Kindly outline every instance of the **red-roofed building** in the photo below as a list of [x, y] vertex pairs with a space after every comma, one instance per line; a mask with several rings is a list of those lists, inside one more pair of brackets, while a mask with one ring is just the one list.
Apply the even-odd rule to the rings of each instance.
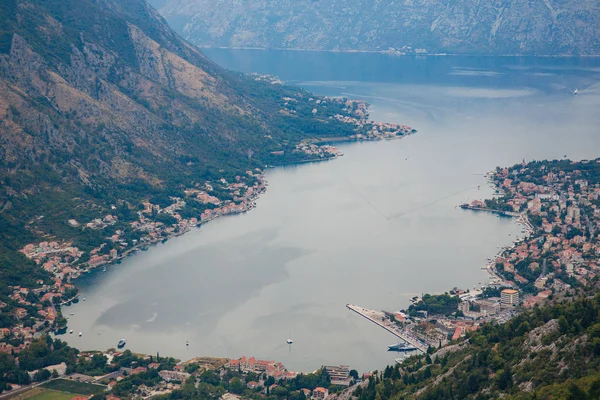
[[141, 367], [141, 366], [136, 368], [131, 371], [131, 375], [134, 375], [146, 372], [147, 370], [147, 368], [145, 367]]
[[318, 387], [313, 390], [312, 397], [315, 399], [325, 399], [327, 398], [329, 394], [328, 389], [322, 387]]

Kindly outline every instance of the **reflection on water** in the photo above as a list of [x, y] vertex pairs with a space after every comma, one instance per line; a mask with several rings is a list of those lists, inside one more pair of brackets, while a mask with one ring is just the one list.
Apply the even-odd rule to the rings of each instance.
[[[492, 195], [482, 175], [496, 166], [543, 158], [592, 158], [600, 155], [600, 140], [595, 129], [600, 121], [597, 60], [484, 58], [392, 58], [378, 55], [214, 50], [208, 54], [229, 68], [277, 74], [323, 95], [360, 97], [372, 103], [373, 119], [412, 124], [419, 134], [397, 141], [348, 144], [340, 146], [346, 155], [335, 161], [274, 169], [268, 172], [269, 190], [258, 201], [258, 207], [247, 214], [220, 219], [181, 237], [139, 253], [124, 262], [83, 278], [80, 282], [86, 301], [70, 307], [70, 328], [85, 333], [81, 338], [71, 335], [63, 336], [81, 349], [114, 347], [121, 337], [128, 337], [128, 347], [140, 352], [168, 354], [183, 359], [201, 355], [235, 357], [249, 355], [282, 361], [291, 370], [311, 371], [324, 364], [348, 364], [362, 371], [379, 368], [395, 361], [386, 346], [398, 340], [345, 308], [347, 302], [371, 308], [392, 310], [407, 306], [409, 297], [426, 292], [441, 292], [456, 286], [467, 288], [487, 281], [482, 265], [521, 231], [511, 220], [456, 209], [458, 203]], [[586, 87], [580, 95], [572, 96], [573, 88]], [[295, 341], [291, 348], [284, 342], [289, 336]]]

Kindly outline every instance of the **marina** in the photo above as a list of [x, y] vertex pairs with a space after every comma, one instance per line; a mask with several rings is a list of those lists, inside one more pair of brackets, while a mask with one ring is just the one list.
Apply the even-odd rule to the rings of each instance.
[[383, 312], [368, 309], [350, 304], [347, 304], [346, 307], [351, 310], [372, 322], [396, 336], [412, 346], [417, 350], [426, 353], [428, 346], [413, 336], [408, 334], [396, 325], [388, 320]]

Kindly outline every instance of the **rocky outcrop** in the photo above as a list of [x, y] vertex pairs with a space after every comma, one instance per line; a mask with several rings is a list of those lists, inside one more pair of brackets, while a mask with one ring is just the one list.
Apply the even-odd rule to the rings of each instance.
[[328, 0], [151, 0], [172, 26], [191, 42], [200, 46], [216, 47], [277, 48], [294, 49], [391, 51], [398, 53], [413, 53], [425, 50], [429, 53], [491, 54], [498, 55], [600, 55], [600, 6], [597, 2], [574, 0], [407, 0], [403, 1], [383, 0]]

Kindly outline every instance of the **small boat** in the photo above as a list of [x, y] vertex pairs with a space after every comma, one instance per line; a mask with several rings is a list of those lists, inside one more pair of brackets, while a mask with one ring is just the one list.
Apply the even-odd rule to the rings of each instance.
[[79, 332], [78, 336], [81, 337], [82, 336], [82, 332]]
[[84, 298], [81, 300], [86, 301], [86, 297], [82, 297]]
[[189, 341], [186, 341], [186, 347], [189, 347]]
[[73, 334], [73, 330], [71, 329], [69, 332], [69, 334]]
[[119, 348], [123, 348], [126, 344], [126, 338], [123, 338], [119, 340], [117, 347]]
[[577, 95], [578, 93], [578, 89], [576, 89], [573, 91], [573, 95]]
[[286, 340], [287, 345], [288, 343], [290, 346], [293, 342], [293, 340], [289, 338]]
[[103, 267], [103, 272], [106, 272], [107, 271], [106, 267]]

